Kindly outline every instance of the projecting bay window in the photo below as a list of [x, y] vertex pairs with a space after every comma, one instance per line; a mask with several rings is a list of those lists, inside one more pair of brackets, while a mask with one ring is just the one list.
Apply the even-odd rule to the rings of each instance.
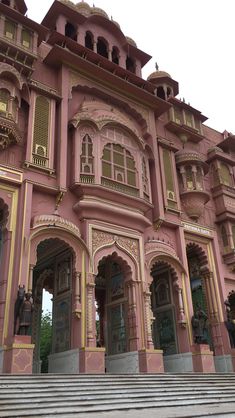
[[176, 193], [175, 188], [174, 178], [176, 177], [173, 171], [173, 166], [172, 155], [171, 151], [167, 149], [163, 149], [162, 152], [163, 164], [164, 172], [163, 172], [165, 187], [165, 201], [166, 207], [173, 209], [177, 209]]
[[139, 196], [139, 191], [137, 181], [137, 176], [134, 158], [128, 150], [120, 145], [116, 144], [109, 143], [105, 145], [103, 150], [102, 161], [102, 176], [101, 183], [105, 186], [112, 189], [128, 194], [135, 196]]

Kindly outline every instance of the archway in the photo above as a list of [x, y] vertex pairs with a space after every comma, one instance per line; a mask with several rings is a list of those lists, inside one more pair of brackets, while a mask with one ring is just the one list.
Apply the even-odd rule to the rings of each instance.
[[166, 356], [173, 355], [178, 353], [177, 322], [177, 313], [179, 306], [178, 299], [175, 293], [175, 288], [177, 277], [175, 270], [170, 265], [164, 261], [159, 260], [152, 266], [151, 273], [153, 280], [150, 287], [151, 293], [151, 301], [153, 316], [152, 332], [154, 348], [163, 350], [163, 355]]
[[138, 349], [137, 344], [138, 337], [137, 332], [136, 305], [133, 309], [135, 296], [134, 283], [132, 279], [132, 270], [130, 266], [124, 258], [120, 257], [115, 251], [109, 255], [104, 257], [99, 261], [98, 268], [98, 273], [95, 280], [95, 294], [97, 313], [96, 319], [97, 323], [97, 346], [105, 347], [106, 351], [106, 371], [116, 373], [121, 372], [123, 367], [128, 367], [128, 356], [130, 352]]
[[71, 247], [66, 243], [58, 238], [42, 240], [37, 247], [37, 261], [33, 271], [33, 285], [32, 290], [34, 303], [34, 307], [32, 325], [32, 341], [35, 345], [34, 354], [33, 370], [36, 374], [41, 372], [40, 346], [42, 343], [41, 337], [42, 304], [42, 299], [43, 289], [48, 290], [52, 297], [52, 338], [49, 356], [49, 367], [48, 371], [54, 371], [55, 365], [57, 361], [58, 354], [67, 351], [71, 349], [72, 297], [72, 293], [74, 264], [74, 253]]

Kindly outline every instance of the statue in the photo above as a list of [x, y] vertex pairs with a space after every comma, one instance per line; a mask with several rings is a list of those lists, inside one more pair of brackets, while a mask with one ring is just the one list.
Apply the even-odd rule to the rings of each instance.
[[207, 315], [198, 304], [196, 310], [196, 311], [192, 318], [192, 324], [194, 336], [194, 342], [197, 344], [208, 344], [206, 332], [208, 328], [207, 319], [208, 319]]
[[21, 306], [19, 318], [19, 329], [18, 334], [21, 335], [30, 335], [30, 332], [29, 334], [32, 319], [33, 305], [31, 299], [31, 295], [30, 293], [26, 293], [25, 295], [25, 299]]
[[19, 285], [16, 302], [15, 301], [14, 312], [14, 334], [16, 334], [17, 325], [17, 321], [19, 317], [22, 305], [24, 301], [25, 291], [25, 287], [24, 285], [22, 286]]

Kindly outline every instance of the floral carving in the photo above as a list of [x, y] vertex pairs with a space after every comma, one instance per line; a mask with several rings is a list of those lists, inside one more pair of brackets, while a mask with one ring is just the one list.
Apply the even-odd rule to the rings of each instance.
[[93, 228], [92, 239], [92, 250], [93, 254], [97, 249], [109, 244], [115, 243], [119, 244], [117, 245], [122, 248], [132, 255], [135, 259], [137, 261], [139, 261], [139, 243], [137, 239], [134, 239], [116, 234], [114, 234], [94, 229]]

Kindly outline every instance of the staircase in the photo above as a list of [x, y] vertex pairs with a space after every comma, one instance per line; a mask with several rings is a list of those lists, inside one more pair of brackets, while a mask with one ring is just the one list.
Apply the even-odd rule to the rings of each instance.
[[[178, 374], [146, 375], [142, 374], [132, 375], [49, 375], [28, 375], [24, 376], [10, 375], [0, 375], [0, 417], [15, 417], [19, 418], [30, 417], [76, 417], [82, 414], [87, 417], [92, 413], [118, 411], [146, 408], [161, 408], [165, 407], [172, 408], [191, 405], [226, 404], [235, 402], [235, 374]], [[160, 409], [156, 416], [161, 417]]]

